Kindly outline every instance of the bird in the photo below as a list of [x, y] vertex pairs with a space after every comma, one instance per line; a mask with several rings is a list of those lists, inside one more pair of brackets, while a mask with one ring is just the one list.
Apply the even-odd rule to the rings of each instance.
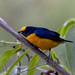
[[18, 33], [21, 33], [23, 37], [24, 37], [32, 44], [38, 48], [40, 48], [40, 49], [49, 51], [49, 57], [48, 55], [49, 59], [51, 57], [50, 50], [51, 52], [51, 48], [53, 48], [59, 45], [60, 44], [67, 42], [68, 42], [72, 43], [73, 41], [66, 40], [60, 37], [60, 34], [54, 31], [50, 30], [46, 28], [40, 27], [29, 26], [25, 26], [21, 28], [19, 32], [18, 30]]

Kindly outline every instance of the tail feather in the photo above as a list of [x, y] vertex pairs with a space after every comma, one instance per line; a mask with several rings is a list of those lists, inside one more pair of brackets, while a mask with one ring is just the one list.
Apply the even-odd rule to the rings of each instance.
[[61, 38], [61, 41], [66, 42], [74, 43], [73, 42], [73, 41], [66, 40]]
[[73, 43], [73, 41], [65, 40], [63, 41]]

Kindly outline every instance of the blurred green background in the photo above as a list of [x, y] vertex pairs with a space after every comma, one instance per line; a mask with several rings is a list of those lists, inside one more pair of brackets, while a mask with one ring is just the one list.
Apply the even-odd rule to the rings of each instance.
[[[60, 26], [62, 26], [63, 23], [67, 20], [71, 18], [74, 18], [75, 16], [75, 0], [0, 0], [0, 17], [2, 17], [13, 29], [17, 31], [23, 26], [38, 26], [47, 28], [52, 30], [57, 31]], [[9, 40], [10, 41], [14, 39], [10, 34], [0, 28], [0, 40], [5, 39], [5, 40]]]
[[[75, 0], [0, 0], [0, 17], [2, 17], [14, 30], [19, 31], [21, 27], [26, 26], [36, 26], [43, 27], [56, 31], [62, 26], [65, 21], [71, 18], [75, 18]], [[16, 39], [10, 34], [0, 27], [0, 40], [12, 41], [16, 41]], [[0, 45], [0, 55], [4, 50], [4, 49], [12, 49], [8, 47], [6, 47], [3, 49], [3, 47], [1, 47], [3, 45]], [[10, 63], [12, 62], [11, 60]]]

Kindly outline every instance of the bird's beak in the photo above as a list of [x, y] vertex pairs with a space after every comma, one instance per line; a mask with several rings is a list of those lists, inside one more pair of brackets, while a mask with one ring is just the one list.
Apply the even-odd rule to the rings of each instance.
[[17, 32], [20, 34], [22, 34], [22, 32], [20, 31]]

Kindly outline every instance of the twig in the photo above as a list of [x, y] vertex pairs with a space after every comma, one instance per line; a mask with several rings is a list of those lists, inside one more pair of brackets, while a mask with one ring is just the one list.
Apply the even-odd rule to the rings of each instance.
[[[42, 64], [41, 64], [37, 66], [33, 67], [29, 69], [27, 69], [17, 73], [18, 74], [13, 74], [15, 75], [25, 72], [31, 70], [35, 68], [38, 69], [40, 67], [38, 66], [46, 65], [46, 63]], [[21, 67], [18, 68], [25, 68], [29, 66], [27, 66], [23, 67], [25, 66]], [[47, 70], [44, 70], [44, 72], [47, 72]], [[40, 70], [43, 71], [43, 69]]]
[[27, 53], [26, 55], [28, 59], [28, 63], [29, 62], [31, 58]]
[[1, 17], [0, 20], [0, 26], [11, 34], [22, 43], [28, 47], [30, 49], [41, 58], [50, 66], [62, 75], [71, 75], [63, 69], [55, 62], [50, 59], [48, 60], [50, 61], [46, 62], [47, 55], [46, 55], [40, 51], [40, 50], [32, 46], [31, 43], [30, 43], [24, 38], [11, 28]]
[[[46, 74], [53, 75], [55, 75], [57, 74], [54, 74], [54, 71], [55, 70], [49, 70], [49, 71], [45, 69], [40, 68], [40, 66], [45, 65], [46, 65], [46, 63], [42, 63], [44, 64], [41, 64], [37, 66], [33, 67], [29, 69], [26, 69], [22, 71], [12, 75], [15, 75], [20, 74], [27, 71], [31, 70], [35, 68], [45, 74], [42, 75]], [[17, 67], [22, 69], [23, 68], [27, 68], [29, 66], [21, 66]], [[58, 72], [55, 72], [56, 73]]]
[[[18, 72], [22, 71], [21, 70], [21, 68], [17, 68], [17, 72], [19, 74], [16, 75], [20, 75]], [[17, 55], [19, 59], [20, 53], [21, 52], [17, 52]], [[21, 66], [21, 61], [19, 61], [18, 64], [18, 66]]]
[[2, 44], [12, 44], [17, 45], [21, 45], [21, 43], [19, 42], [10, 42], [2, 40], [0, 42]]

